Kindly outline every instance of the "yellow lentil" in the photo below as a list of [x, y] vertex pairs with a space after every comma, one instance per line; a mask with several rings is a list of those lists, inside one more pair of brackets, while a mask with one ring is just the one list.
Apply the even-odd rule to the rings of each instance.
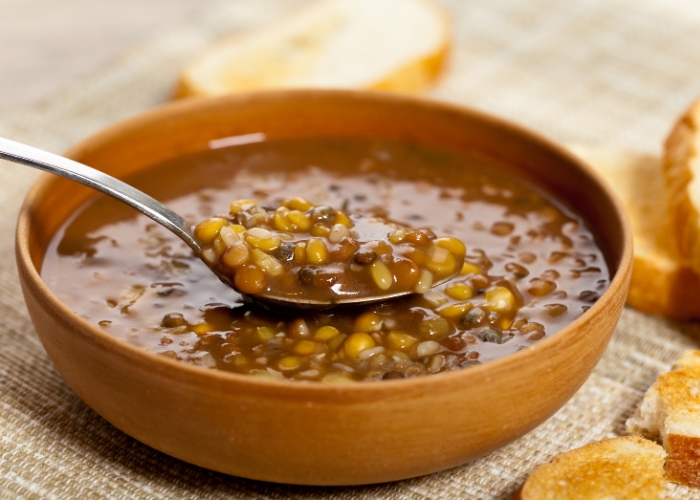
[[366, 333], [362, 332], [355, 332], [348, 337], [343, 344], [345, 355], [352, 360], [355, 360], [362, 351], [375, 347], [376, 343], [372, 337]]

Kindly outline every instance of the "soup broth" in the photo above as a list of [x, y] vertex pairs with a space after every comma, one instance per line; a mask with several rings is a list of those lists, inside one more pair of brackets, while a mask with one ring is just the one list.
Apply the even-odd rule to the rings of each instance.
[[274, 311], [243, 303], [241, 296], [223, 284], [177, 237], [132, 209], [104, 195], [93, 196], [55, 235], [42, 266], [42, 277], [58, 298], [84, 318], [117, 337], [154, 353], [207, 368], [265, 377], [324, 382], [376, 380], [411, 377], [470, 367], [528, 348], [583, 315], [610, 283], [606, 262], [585, 222], [554, 196], [507, 167], [491, 161], [404, 143], [355, 139], [297, 139], [272, 141], [211, 150], [160, 164], [126, 181], [152, 195], [194, 223], [219, 214], [235, 199], [251, 199], [272, 204], [302, 196], [316, 205], [327, 205], [349, 213], [386, 219], [434, 234], [452, 236], [466, 244], [466, 255], [460, 276], [425, 293], [366, 307], [304, 312]]

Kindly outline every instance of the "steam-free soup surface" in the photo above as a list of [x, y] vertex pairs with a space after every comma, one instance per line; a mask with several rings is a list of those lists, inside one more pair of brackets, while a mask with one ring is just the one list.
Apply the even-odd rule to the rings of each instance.
[[[608, 286], [609, 274], [602, 254], [583, 220], [546, 192], [517, 175], [507, 167], [488, 161], [395, 142], [340, 139], [308, 139], [289, 141], [272, 141], [207, 151], [158, 165], [128, 180], [195, 223], [225, 211], [232, 199], [253, 199], [274, 205], [301, 195], [316, 205], [327, 205], [349, 213], [380, 217], [439, 235], [454, 236], [466, 244], [467, 252], [460, 276], [424, 294], [363, 308], [297, 313], [259, 309], [242, 303], [241, 297], [220, 282], [179, 239], [144, 216], [101, 194], [90, 199], [55, 236], [43, 264], [42, 277], [56, 295], [78, 314], [116, 337], [160, 355], [209, 368], [257, 376], [328, 382], [404, 378], [466, 368], [528, 348], [582, 315]], [[396, 252], [420, 253], [419, 245], [406, 242]]]

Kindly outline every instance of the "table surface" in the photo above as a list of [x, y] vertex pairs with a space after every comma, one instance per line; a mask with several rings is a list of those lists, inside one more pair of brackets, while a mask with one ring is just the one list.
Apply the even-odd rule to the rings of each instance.
[[213, 4], [215, 0], [59, 0], [0, 0], [0, 108], [19, 109], [39, 102], [76, 79], [95, 70], [130, 47], [149, 38], [176, 23], [184, 22], [198, 11]]
[[[562, 409], [528, 435], [470, 464], [427, 476], [388, 484], [349, 488], [307, 488], [256, 482], [220, 474], [186, 464], [137, 442], [102, 419], [67, 386], [44, 353], [24, 306], [13, 257], [13, 237], [0, 238], [0, 483], [0, 498], [208, 498], [265, 499], [296, 498], [417, 500], [509, 497], [536, 466], [571, 448], [624, 433], [624, 423], [659, 372], [669, 368], [683, 350], [699, 347], [700, 323], [680, 323], [626, 309], [609, 346], [590, 378]], [[693, 0], [506, 0], [442, 0], [454, 24], [453, 49], [447, 70], [427, 95], [509, 118], [559, 141], [589, 143], [609, 148], [657, 153], [674, 120], [700, 93], [700, 53], [693, 43], [700, 31], [700, 4]], [[59, 152], [109, 124], [163, 103], [170, 97], [180, 67], [209, 41], [279, 18], [307, 0], [119, 0], [0, 0], [0, 109], [0, 135]], [[0, 161], [0, 234], [13, 235], [19, 205], [37, 175], [36, 170]], [[671, 485], [666, 493], [677, 500], [698, 498], [697, 490]]]

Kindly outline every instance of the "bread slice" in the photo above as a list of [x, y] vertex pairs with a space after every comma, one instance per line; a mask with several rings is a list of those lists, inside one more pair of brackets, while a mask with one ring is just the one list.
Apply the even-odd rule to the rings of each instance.
[[673, 234], [677, 243], [680, 256], [684, 262], [688, 262], [695, 271], [700, 273], [700, 101], [696, 101], [679, 120], [665, 142], [664, 167], [665, 178], [669, 195]]
[[635, 414], [626, 423], [629, 432], [643, 435], [662, 442], [667, 453], [666, 476], [670, 481], [700, 488], [700, 351], [692, 350], [684, 353], [670, 371], [661, 374], [648, 390]]
[[240, 91], [279, 88], [354, 88], [411, 91], [420, 89], [437, 75], [449, 48], [450, 28], [446, 13], [428, 0], [320, 0], [301, 11], [275, 23], [240, 36], [226, 38], [207, 47], [182, 71], [176, 96], [214, 96]]
[[593, 167], [608, 183], [625, 207], [632, 226], [634, 241], [634, 254], [633, 269], [627, 303], [640, 311], [680, 319], [700, 318], [700, 301], [689, 298], [700, 297], [700, 277], [687, 265], [683, 265], [673, 240], [670, 222], [668, 215], [669, 195], [665, 182], [661, 160], [653, 156], [601, 148], [573, 145], [572, 151]]
[[663, 466], [665, 452], [659, 445], [637, 436], [627, 436], [596, 442], [557, 456], [550, 462], [539, 466], [530, 476], [513, 499], [516, 500], [556, 500], [579, 499], [628, 499], [632, 500], [661, 499], [665, 485]]

